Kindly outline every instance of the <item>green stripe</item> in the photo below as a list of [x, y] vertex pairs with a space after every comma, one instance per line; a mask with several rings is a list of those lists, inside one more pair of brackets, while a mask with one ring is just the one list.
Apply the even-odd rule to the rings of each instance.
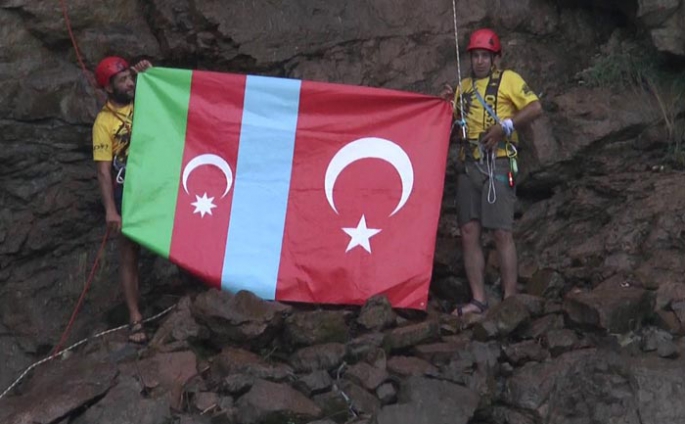
[[154, 67], [138, 76], [134, 109], [133, 128], [124, 188], [123, 217], [123, 232], [132, 239], [163, 257], [168, 258], [171, 242], [185, 139], [191, 86], [192, 71]]

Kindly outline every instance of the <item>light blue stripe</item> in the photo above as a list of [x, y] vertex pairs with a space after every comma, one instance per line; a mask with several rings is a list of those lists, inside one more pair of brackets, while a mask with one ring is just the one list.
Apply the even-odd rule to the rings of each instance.
[[222, 288], [233, 292], [243, 289], [251, 291], [263, 299], [275, 299], [290, 182], [298, 114], [301, 81], [295, 80], [265, 77], [247, 76], [233, 200], [222, 275]]

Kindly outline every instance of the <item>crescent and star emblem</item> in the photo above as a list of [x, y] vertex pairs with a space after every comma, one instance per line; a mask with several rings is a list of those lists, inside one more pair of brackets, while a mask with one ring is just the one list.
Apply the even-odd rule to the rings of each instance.
[[[334, 213], [339, 214], [333, 198], [333, 191], [337, 180], [341, 173], [351, 164], [357, 161], [370, 158], [383, 160], [393, 166], [400, 177], [402, 188], [401, 196], [395, 208], [388, 216], [393, 216], [404, 207], [411, 195], [414, 183], [414, 172], [411, 160], [405, 151], [397, 144], [386, 139], [375, 137], [365, 137], [348, 143], [335, 154], [327, 168], [324, 180], [324, 189], [326, 198]], [[182, 184], [186, 193], [190, 195], [187, 184], [188, 180], [193, 171], [202, 166], [213, 166], [219, 169], [225, 176], [226, 186], [221, 198], [225, 197], [232, 187], [234, 176], [229, 164], [222, 158], [213, 154], [203, 154], [195, 157], [184, 168], [182, 178]], [[371, 254], [370, 238], [380, 233], [381, 229], [367, 227], [366, 218], [363, 213], [356, 227], [345, 227], [341, 229], [351, 238], [345, 252], [359, 246]], [[199, 213], [202, 218], [207, 214], [212, 216], [212, 209], [217, 207], [213, 202], [215, 197], [208, 197], [206, 192], [201, 196], [195, 195], [196, 201], [190, 204], [195, 207], [194, 213]]]
[[[326, 171], [324, 185], [326, 197], [333, 211], [338, 214], [333, 197], [333, 189], [338, 177], [347, 166], [359, 160], [370, 158], [381, 159], [393, 166], [400, 176], [402, 187], [401, 197], [397, 205], [389, 216], [396, 214], [407, 202], [412, 192], [414, 180], [414, 173], [411, 160], [404, 150], [394, 142], [382, 138], [372, 137], [366, 137], [351, 142], [338, 151], [329, 164]], [[379, 233], [381, 229], [367, 227], [365, 215], [362, 215], [356, 228], [341, 228], [351, 238], [346, 250], [347, 252], [359, 245], [367, 251], [371, 254], [370, 238]]]
[[[202, 154], [192, 159], [185, 167], [183, 171], [182, 180], [183, 187], [186, 193], [190, 194], [187, 186], [187, 182], [190, 175], [194, 170], [202, 166], [210, 165], [216, 167], [224, 174], [226, 181], [226, 188], [221, 198], [225, 197], [231, 189], [233, 182], [233, 173], [227, 162], [222, 158], [213, 154]], [[195, 195], [196, 201], [190, 204], [196, 207], [193, 213], [200, 213], [202, 218], [207, 214], [212, 215], [212, 209], [217, 207], [213, 202], [215, 197], [207, 197], [206, 191], [203, 196]]]

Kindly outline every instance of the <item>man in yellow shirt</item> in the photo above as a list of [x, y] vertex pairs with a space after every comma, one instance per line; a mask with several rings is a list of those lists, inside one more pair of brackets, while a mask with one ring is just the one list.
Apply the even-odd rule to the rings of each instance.
[[495, 64], [501, 54], [501, 43], [496, 33], [489, 29], [480, 29], [472, 32], [467, 49], [470, 55], [471, 76], [463, 80], [456, 91], [449, 87], [442, 94], [447, 98], [454, 96], [455, 116], [459, 124], [466, 127], [457, 129], [462, 147], [460, 157], [461, 162], [457, 190], [457, 212], [461, 235], [466, 274], [472, 293], [472, 300], [468, 303], [457, 307], [453, 314], [461, 316], [472, 313], [483, 313], [489, 307], [484, 289], [484, 256], [481, 244], [482, 228], [492, 230], [498, 254], [501, 277], [505, 298], [515, 294], [517, 289], [517, 254], [512, 232], [516, 197], [515, 190], [515, 177], [517, 170], [517, 128], [525, 127], [542, 114], [542, 109], [538, 98], [518, 74], [510, 70], [500, 71]]
[[[126, 162], [130, 142], [135, 86], [134, 73], [142, 72], [151, 66], [149, 61], [141, 61], [132, 67], [121, 57], [107, 57], [98, 64], [95, 73], [98, 85], [107, 92], [108, 100], [97, 116], [93, 126], [93, 157], [97, 164], [98, 181], [106, 214], [106, 223], [110, 231], [120, 232], [122, 223], [121, 218], [121, 206]], [[120, 258], [120, 275], [124, 296], [129, 312], [131, 328], [129, 340], [136, 343], [144, 343], [147, 339], [141, 322], [142, 318], [138, 304], [139, 290], [138, 265], [139, 245], [121, 235], [119, 244]]]

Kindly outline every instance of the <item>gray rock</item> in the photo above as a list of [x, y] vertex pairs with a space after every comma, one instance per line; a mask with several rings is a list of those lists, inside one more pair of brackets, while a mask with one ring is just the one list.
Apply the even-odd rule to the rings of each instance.
[[682, 383], [685, 376], [685, 366], [679, 361], [673, 361], [656, 358], [636, 358], [629, 363], [635, 382], [635, 398], [642, 420], [640, 424], [680, 423], [685, 421], [685, 404], [680, 401], [685, 395], [685, 388]]
[[396, 320], [396, 315], [393, 311], [390, 303], [386, 296], [374, 296], [365, 303], [360, 312], [357, 322], [365, 329], [375, 331], [380, 331], [394, 324]]
[[270, 342], [272, 338], [282, 327], [285, 314], [292, 308], [275, 302], [268, 302], [260, 299], [250, 292], [241, 291], [234, 295], [224, 291], [210, 290], [199, 295], [196, 299], [192, 307], [193, 316], [201, 323], [205, 324], [213, 334], [213, 339], [218, 345], [229, 344], [243, 344], [261, 346]]
[[344, 380], [339, 383], [338, 390], [342, 393], [344, 393], [346, 397], [350, 399], [350, 407], [358, 413], [362, 413], [372, 415], [376, 414], [380, 410], [381, 406], [380, 401], [368, 391], [351, 381]]
[[478, 340], [482, 341], [489, 340], [496, 337], [505, 337], [512, 333], [518, 328], [526, 324], [530, 319], [531, 315], [525, 303], [515, 297], [509, 297], [489, 310], [484, 320], [478, 323], [474, 327], [474, 337]]
[[298, 379], [292, 386], [299, 390], [308, 397], [328, 391], [334, 383], [327, 371], [316, 371]]
[[51, 423], [105, 394], [115, 384], [114, 380], [118, 373], [114, 365], [75, 356], [63, 362], [54, 362], [41, 368], [37, 368], [35, 376], [31, 380], [28, 387], [21, 396], [0, 399], [0, 422], [10, 424], [38, 423], [43, 424]]
[[116, 387], [109, 391], [104, 398], [86, 410], [82, 416], [76, 419], [75, 424], [103, 423], [120, 424], [128, 424], [132, 423], [143, 424], [166, 424], [171, 418], [170, 405], [167, 397], [145, 398], [140, 394], [142, 389], [141, 385], [132, 377], [125, 377]]
[[341, 363], [346, 353], [346, 349], [345, 345], [337, 343], [330, 343], [303, 348], [294, 353], [290, 359], [290, 363], [295, 370], [299, 372], [309, 372], [319, 370], [330, 370], [338, 367]]
[[322, 412], [316, 404], [297, 391], [287, 385], [258, 380], [248, 393], [239, 398], [236, 404], [238, 422], [246, 424], [253, 424], [269, 422], [285, 422], [290, 421], [305, 423], [320, 417]]
[[388, 379], [388, 374], [385, 370], [374, 367], [364, 362], [360, 362], [360, 363], [353, 365], [346, 370], [345, 377], [350, 380], [370, 391], [373, 391]]
[[411, 377], [404, 383], [400, 392], [398, 404], [385, 406], [377, 416], [377, 424], [466, 424], [472, 417], [480, 400], [477, 394], [463, 387], [443, 381], [433, 380], [417, 377]]
[[395, 402], [397, 398], [397, 392], [393, 384], [389, 383], [385, 383], [380, 386], [376, 389], [376, 395], [380, 401], [382, 405], [386, 405]]
[[547, 347], [552, 355], [556, 357], [556, 356], [574, 349], [579, 340], [577, 336], [573, 330], [564, 329], [560, 330], [553, 330], [547, 333], [546, 338]]
[[538, 343], [532, 340], [522, 342], [504, 347], [503, 351], [506, 358], [511, 364], [518, 366], [532, 361], [541, 362], [549, 357], [549, 353]]
[[577, 325], [599, 328], [615, 333], [622, 333], [638, 327], [653, 310], [652, 299], [647, 291], [627, 283], [622, 278], [614, 278], [603, 283], [591, 292], [570, 293], [564, 301], [564, 311], [571, 322]]

